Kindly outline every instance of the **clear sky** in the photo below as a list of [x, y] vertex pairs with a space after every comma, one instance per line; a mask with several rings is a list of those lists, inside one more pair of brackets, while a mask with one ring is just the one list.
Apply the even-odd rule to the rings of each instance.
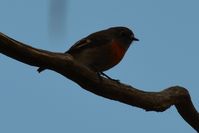
[[[133, 30], [136, 36], [140, 41], [131, 46], [121, 63], [106, 73], [113, 78], [119, 79], [123, 82], [146, 91], [158, 91], [174, 85], [180, 85], [186, 87], [189, 91], [195, 106], [199, 110], [199, 42], [199, 15], [198, 0], [97, 0], [71, 0], [65, 3], [65, 17], [57, 17], [56, 19], [63, 19], [62, 23], [58, 21], [49, 22], [53, 13], [49, 13], [50, 4], [50, 0], [0, 0], [0, 31], [8, 35], [13, 38], [35, 47], [53, 51], [64, 52], [75, 42], [93, 32], [113, 26], [126, 26]], [[81, 132], [86, 133], [128, 133], [132, 132], [141, 133], [166, 133], [171, 132], [190, 133], [195, 132], [179, 115], [174, 107], [162, 113], [150, 112], [145, 112], [144, 110], [97, 96], [80, 88], [77, 84], [52, 71], [48, 71], [38, 74], [36, 70], [38, 68], [26, 65], [0, 54], [0, 133], [77, 133]], [[65, 25], [64, 30], [55, 25]], [[61, 31], [58, 33], [53, 29], [57, 28]]]

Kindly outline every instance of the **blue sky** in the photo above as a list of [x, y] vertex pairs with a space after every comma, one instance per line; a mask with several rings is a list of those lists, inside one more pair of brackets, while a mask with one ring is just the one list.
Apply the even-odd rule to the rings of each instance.
[[[49, 12], [50, 0], [0, 0], [0, 31], [15, 39], [23, 42], [35, 47], [52, 51], [64, 52], [75, 42], [93, 32], [114, 26], [126, 26], [133, 30], [136, 36], [140, 41], [135, 43], [128, 51], [125, 57], [119, 65], [106, 72], [110, 76], [140, 89], [147, 91], [158, 91], [174, 85], [180, 85], [186, 87], [189, 91], [195, 106], [199, 110], [199, 101], [198, 97], [199, 93], [199, 70], [199, 63], [198, 59], [199, 55], [199, 42], [198, 38], [199, 32], [199, 19], [198, 15], [199, 9], [199, 1], [195, 0], [169, 0], [165, 1], [161, 0], [108, 0], [87, 0], [81, 1], [75, 0], [71, 0], [67, 2], [62, 24], [58, 21], [54, 21], [50, 24], [51, 17]], [[54, 72], [48, 70], [40, 74], [37, 73], [36, 68], [21, 63], [0, 54], [0, 132], [5, 133], [61, 133], [96, 132], [94, 133], [109, 132], [119, 133], [128, 132], [133, 132], [146, 133], [144, 132], [163, 133], [173, 132], [190, 133], [195, 132], [179, 115], [174, 107], [162, 113], [149, 112], [114, 101], [102, 98], [82, 89], [75, 83]], [[65, 29], [60, 29], [60, 33], [52, 32], [54, 28], [61, 28], [55, 24], [65, 25]]]

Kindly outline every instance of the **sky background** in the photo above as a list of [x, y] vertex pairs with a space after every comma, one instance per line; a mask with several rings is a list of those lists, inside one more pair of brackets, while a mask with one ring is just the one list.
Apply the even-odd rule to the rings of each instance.
[[[174, 85], [179, 85], [185, 87], [189, 90], [192, 100], [198, 111], [199, 109], [199, 40], [199, 15], [198, 0], [141, 0], [75, 0], [71, 0], [64, 2], [64, 0], [56, 0], [62, 4], [57, 4], [59, 10], [50, 4], [51, 0], [0, 0], [0, 32], [1, 32], [15, 39], [28, 44], [34, 47], [57, 52], [64, 52], [75, 42], [93, 32], [115, 26], [124, 26], [128, 27], [134, 31], [135, 35], [140, 41], [131, 46], [124, 58], [119, 65], [106, 72], [111, 78], [119, 79], [124, 83], [129, 84], [137, 88], [147, 91], [158, 91]], [[54, 72], [47, 70], [38, 75], [36, 67], [32, 67], [9, 58], [1, 54], [0, 57], [0, 133], [77, 133], [81, 132], [86, 133], [133, 133], [144, 133], [148, 132], [159, 133], [177, 132], [186, 133], [193, 133], [195, 132], [181, 117], [173, 106], [163, 113], [151, 112], [145, 112], [144, 110], [97, 96], [80, 88], [77, 84]], [[53, 17], [54, 14], [60, 14]]]

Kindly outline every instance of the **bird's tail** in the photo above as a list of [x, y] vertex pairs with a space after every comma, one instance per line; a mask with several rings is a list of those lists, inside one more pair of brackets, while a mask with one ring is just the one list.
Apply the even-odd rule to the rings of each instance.
[[36, 70], [40, 73], [46, 69], [42, 67], [40, 67]]

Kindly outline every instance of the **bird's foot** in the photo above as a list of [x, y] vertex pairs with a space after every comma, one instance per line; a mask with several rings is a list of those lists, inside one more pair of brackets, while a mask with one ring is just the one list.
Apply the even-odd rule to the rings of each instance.
[[118, 83], [120, 83], [120, 80], [116, 79], [114, 79], [110, 77], [104, 73], [103, 72], [99, 72], [98, 74], [100, 78], [100, 75], [102, 75], [108, 79], [114, 81]]

